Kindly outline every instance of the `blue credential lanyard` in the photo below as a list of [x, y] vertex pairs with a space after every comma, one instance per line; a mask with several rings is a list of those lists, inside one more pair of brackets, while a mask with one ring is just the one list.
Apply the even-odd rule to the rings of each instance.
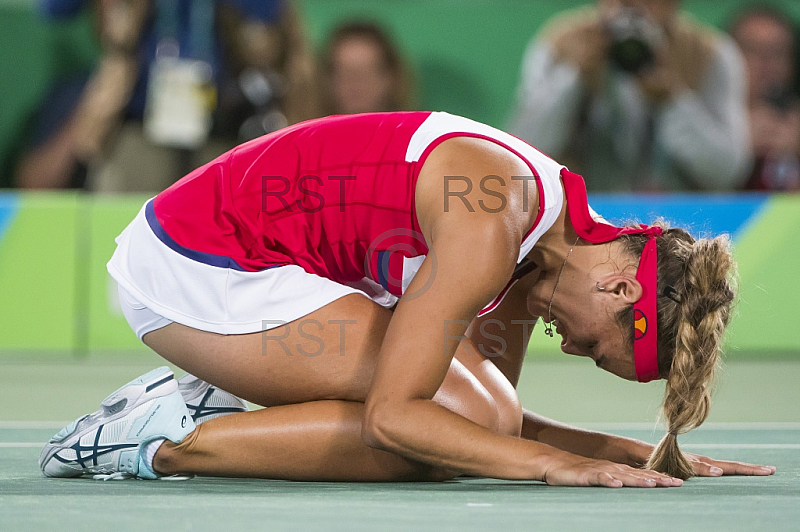
[[[169, 40], [178, 45], [177, 56], [205, 61], [214, 67], [215, 0], [156, 0], [156, 33], [159, 44]], [[181, 8], [188, 8], [188, 27], [181, 28]], [[181, 34], [182, 28], [187, 38], [182, 43]], [[185, 48], [181, 48], [181, 44], [185, 44]]]

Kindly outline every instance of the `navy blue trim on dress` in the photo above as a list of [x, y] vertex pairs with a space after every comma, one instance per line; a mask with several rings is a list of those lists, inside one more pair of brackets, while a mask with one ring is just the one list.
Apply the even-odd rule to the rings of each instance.
[[[241, 271], [249, 271], [239, 265], [236, 261], [229, 257], [193, 250], [185, 247], [177, 243], [163, 228], [160, 224], [155, 213], [154, 208], [153, 199], [147, 203], [145, 210], [146, 219], [151, 229], [157, 238], [168, 247], [181, 255], [197, 262], [221, 268], [226, 268]], [[264, 269], [280, 266], [279, 265], [265, 267]]]
[[379, 284], [384, 287], [388, 291], [390, 291], [388, 279], [389, 271], [389, 260], [391, 256], [391, 251], [378, 251], [377, 270]]

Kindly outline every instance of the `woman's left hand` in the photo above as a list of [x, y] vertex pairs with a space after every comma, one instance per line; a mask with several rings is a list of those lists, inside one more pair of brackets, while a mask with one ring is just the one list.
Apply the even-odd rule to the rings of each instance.
[[[765, 466], [733, 461], [716, 460], [702, 455], [684, 452], [684, 454], [692, 466], [695, 474], [700, 477], [714, 477], [726, 475], [764, 476], [773, 475], [777, 469], [773, 466]], [[623, 439], [619, 447], [625, 449], [628, 458], [620, 461], [636, 467], [644, 467], [656, 446], [637, 440]]]
[[696, 475], [702, 477], [712, 477], [728, 475], [765, 476], [774, 474], [777, 469], [773, 466], [764, 466], [732, 461], [728, 461], [716, 460], [705, 456], [689, 453], [683, 453], [691, 464]]

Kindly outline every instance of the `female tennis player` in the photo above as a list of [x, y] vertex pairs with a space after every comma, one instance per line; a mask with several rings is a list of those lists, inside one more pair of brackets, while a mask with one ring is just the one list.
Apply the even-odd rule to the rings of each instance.
[[[107, 398], [99, 410], [66, 426], [43, 449], [39, 463], [45, 475], [154, 478], [190, 474], [305, 480], [375, 481], [448, 479], [462, 474], [507, 479], [537, 479], [554, 485], [677, 486], [692, 475], [771, 474], [775, 469], [680, 453], [676, 436], [701, 424], [709, 411], [709, 388], [734, 294], [729, 280], [734, 266], [726, 238], [695, 240], [683, 230], [660, 225], [617, 228], [603, 221], [588, 206], [583, 180], [521, 140], [480, 123], [443, 113], [413, 112], [332, 117], [303, 123], [251, 141], [194, 171], [151, 200], [117, 239], [118, 247], [108, 265], [130, 325], [148, 347], [191, 374], [177, 382], [165, 366], [136, 379]], [[601, 368], [629, 380], [667, 379], [664, 408], [669, 431], [659, 445], [572, 428], [521, 409], [515, 390], [533, 323], [538, 317], [561, 335], [563, 352], [590, 358]], [[237, 396], [268, 408], [246, 413]]]

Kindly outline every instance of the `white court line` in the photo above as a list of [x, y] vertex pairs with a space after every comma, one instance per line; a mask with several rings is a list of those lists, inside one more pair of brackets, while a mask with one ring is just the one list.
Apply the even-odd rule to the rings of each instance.
[[[800, 450], [800, 444], [794, 444], [792, 443], [784, 444], [742, 443], [744, 444], [730, 443], [698, 443], [694, 444], [688, 443], [681, 447], [696, 449], [766, 449], [789, 450]], [[44, 445], [44, 442], [0, 442], [0, 448], [38, 448]]]
[[800, 449], [800, 444], [737, 444], [725, 443], [715, 444], [713, 443], [695, 444], [688, 443], [681, 446], [690, 449], [779, 449], [783, 450], [794, 449]]
[[[800, 422], [706, 422], [698, 430], [731, 430], [754, 431], [800, 430]], [[603, 430], [607, 431], [624, 430], [646, 430], [655, 432], [667, 430], [665, 426], [654, 422], [590, 422], [571, 422], [567, 424], [591, 430]], [[58, 430], [67, 425], [71, 421], [0, 421], [0, 429], [23, 430], [27, 429]]]
[[69, 421], [0, 421], [0, 429], [55, 429], [57, 430], [65, 426], [71, 422]]
[[[707, 422], [700, 426], [697, 430], [752, 430], [757, 431], [762, 430], [766, 431], [779, 430], [800, 430], [800, 422]], [[666, 430], [666, 426], [652, 422], [574, 422], [569, 424], [588, 429], [599, 430]]]
[[[800, 422], [706, 422], [698, 430], [800, 430]], [[600, 422], [586, 421], [584, 422], [568, 422], [568, 424], [584, 428], [598, 430], [666, 430], [665, 426], [651, 422]], [[25, 421], [0, 421], [0, 429], [60, 429], [72, 421]]]

